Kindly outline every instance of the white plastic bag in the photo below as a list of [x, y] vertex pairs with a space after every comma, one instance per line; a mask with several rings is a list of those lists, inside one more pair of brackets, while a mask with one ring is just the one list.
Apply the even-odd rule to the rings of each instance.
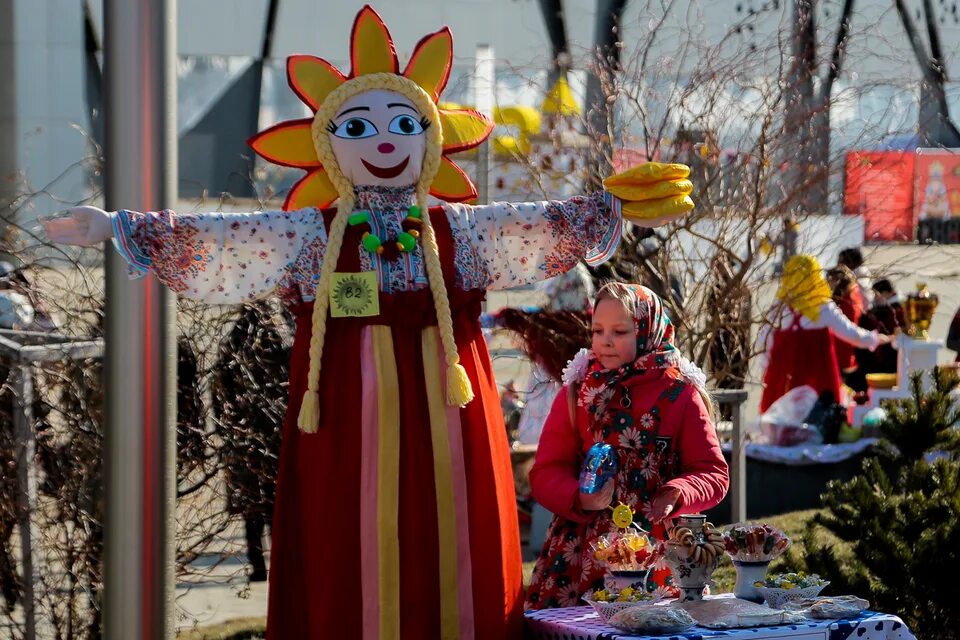
[[818, 393], [811, 386], [803, 385], [792, 389], [771, 404], [767, 411], [759, 417], [757, 422], [758, 430], [762, 433], [769, 444], [787, 446], [822, 441], [822, 437], [817, 429], [805, 425], [804, 420], [810, 413], [818, 399]]

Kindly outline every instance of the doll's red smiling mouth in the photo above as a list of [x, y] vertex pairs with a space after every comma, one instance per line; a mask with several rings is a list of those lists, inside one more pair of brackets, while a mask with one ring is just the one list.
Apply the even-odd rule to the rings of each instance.
[[404, 170], [406, 168], [409, 161], [409, 156], [398, 164], [390, 167], [379, 167], [368, 162], [361, 158], [361, 161], [367, 170], [376, 177], [382, 179], [390, 179], [399, 176]]

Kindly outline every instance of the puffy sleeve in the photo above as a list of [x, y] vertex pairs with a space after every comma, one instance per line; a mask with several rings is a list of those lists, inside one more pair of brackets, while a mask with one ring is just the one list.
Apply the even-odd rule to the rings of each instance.
[[124, 210], [116, 212], [113, 219], [114, 245], [128, 262], [132, 278], [152, 272], [169, 288], [180, 295], [210, 303], [240, 303], [269, 294], [287, 274], [306, 245], [322, 248], [325, 243], [325, 229], [321, 212], [313, 208], [297, 211], [276, 211], [249, 213], [218, 213], [178, 214], [168, 211], [142, 213]]
[[692, 385], [687, 385], [679, 401], [684, 403], [682, 418], [676, 437], [676, 446], [680, 461], [680, 475], [664, 484], [679, 489], [681, 498], [677, 508], [677, 513], [697, 513], [714, 507], [723, 499], [729, 489], [729, 470], [721, 449], [715, 426], [700, 395]]
[[489, 289], [503, 289], [536, 282], [565, 273], [583, 259], [590, 265], [600, 264], [611, 257], [619, 244], [622, 228], [619, 199], [602, 191], [589, 196], [576, 196], [567, 200], [518, 203], [496, 203], [480, 206], [457, 204], [444, 204], [451, 219], [465, 231], [471, 243], [475, 246], [488, 273]]
[[827, 327], [839, 339], [854, 346], [874, 351], [879, 344], [879, 336], [877, 332], [864, 330], [856, 325], [848, 319], [834, 302], [830, 301], [820, 306], [820, 316], [817, 324], [822, 327]]
[[567, 398], [569, 391], [565, 385], [556, 396], [540, 437], [534, 464], [529, 474], [532, 493], [536, 501], [555, 514], [579, 522], [587, 522], [592, 516], [579, 508], [579, 474], [582, 463], [582, 441], [576, 426], [571, 424]]

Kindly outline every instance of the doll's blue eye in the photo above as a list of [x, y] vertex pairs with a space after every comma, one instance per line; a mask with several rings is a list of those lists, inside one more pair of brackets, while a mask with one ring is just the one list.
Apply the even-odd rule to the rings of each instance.
[[424, 129], [420, 122], [409, 115], [401, 115], [394, 118], [390, 123], [388, 127], [388, 132], [403, 135], [417, 135], [423, 132]]
[[370, 137], [376, 135], [378, 132], [375, 126], [370, 122], [362, 118], [351, 118], [338, 125], [333, 133], [337, 137], [349, 139], [358, 139]]

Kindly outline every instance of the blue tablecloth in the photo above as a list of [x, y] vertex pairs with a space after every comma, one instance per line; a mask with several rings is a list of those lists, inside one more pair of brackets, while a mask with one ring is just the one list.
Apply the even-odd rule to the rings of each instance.
[[[728, 640], [764, 640], [768, 638], [802, 640], [916, 640], [904, 623], [895, 615], [866, 611], [857, 617], [840, 620], [814, 620], [799, 624], [729, 630], [714, 630], [698, 627], [694, 627], [681, 634], [665, 636], [651, 636], [660, 640], [699, 640], [707, 638], [724, 638]], [[527, 612], [526, 623], [535, 639], [546, 640], [635, 640], [650, 637], [626, 634], [606, 624], [591, 607], [572, 607]]]

